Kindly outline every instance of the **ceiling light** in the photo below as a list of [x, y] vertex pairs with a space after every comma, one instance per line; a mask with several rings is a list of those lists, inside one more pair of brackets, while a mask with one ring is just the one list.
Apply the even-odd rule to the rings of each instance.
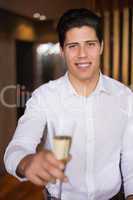
[[44, 15], [40, 15], [40, 19], [41, 21], [46, 20], [46, 16]]
[[41, 13], [34, 13], [33, 16], [34, 18], [38, 18], [39, 19], [41, 15], [39, 14]]

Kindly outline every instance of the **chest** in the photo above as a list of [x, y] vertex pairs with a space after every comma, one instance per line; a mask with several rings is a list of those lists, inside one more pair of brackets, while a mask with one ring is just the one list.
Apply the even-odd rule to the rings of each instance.
[[51, 101], [48, 101], [48, 107], [46, 115], [48, 127], [48, 131], [52, 134], [56, 133], [61, 134], [69, 134], [73, 136], [73, 140], [76, 145], [80, 147], [82, 144], [84, 145], [86, 141], [94, 140], [96, 143], [96, 145], [112, 145], [117, 146], [122, 139], [123, 134], [126, 126], [127, 120], [126, 104], [119, 99], [114, 97], [106, 96], [93, 96], [90, 98], [82, 97], [74, 98], [70, 98], [63, 100], [59, 99], [55, 99], [55, 102]]

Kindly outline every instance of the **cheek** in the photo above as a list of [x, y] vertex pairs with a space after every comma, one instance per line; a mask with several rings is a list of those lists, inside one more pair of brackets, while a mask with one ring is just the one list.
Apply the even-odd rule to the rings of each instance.
[[75, 53], [73, 52], [70, 53], [65, 56], [65, 58], [67, 63], [73, 62], [75, 58]]
[[73, 51], [69, 52], [69, 57], [71, 60], [75, 58], [76, 56], [77, 58], [77, 51]]
[[70, 66], [72, 65], [71, 62], [72, 64], [72, 60], [71, 56], [67, 56], [69, 55], [65, 56], [65, 61], [67, 65], [68, 69], [69, 67]]
[[92, 58], [97, 60], [98, 59], [100, 58], [100, 52], [96, 50], [93, 50], [89, 52], [89, 54]]

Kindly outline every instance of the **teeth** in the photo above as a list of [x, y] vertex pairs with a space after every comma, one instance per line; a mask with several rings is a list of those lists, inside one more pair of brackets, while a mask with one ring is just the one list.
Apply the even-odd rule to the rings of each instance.
[[77, 63], [78, 67], [84, 68], [89, 67], [89, 64], [78, 64]]

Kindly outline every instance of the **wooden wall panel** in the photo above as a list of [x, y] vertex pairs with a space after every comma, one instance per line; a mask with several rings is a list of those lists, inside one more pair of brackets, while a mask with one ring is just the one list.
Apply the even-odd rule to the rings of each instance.
[[131, 16], [131, 27], [132, 25], [131, 30], [131, 86], [133, 91], [133, 9], [130, 11], [132, 11]]
[[[11, 87], [16, 85], [16, 74], [15, 55], [15, 44], [13, 40], [6, 37], [0, 37], [0, 174], [2, 173], [4, 168], [3, 161], [3, 157], [5, 149], [7, 144], [11, 138], [13, 134], [16, 124], [16, 108], [10, 108], [4, 105], [3, 103], [3, 99], [1, 95], [4, 88], [8, 87], [6, 86], [11, 86]], [[3, 96], [6, 101], [5, 102], [9, 104], [9, 103], [14, 104], [16, 99], [15, 89], [8, 89]]]
[[122, 79], [123, 83], [128, 84], [128, 76], [129, 70], [128, 72], [129, 54], [129, 10], [128, 8], [124, 8], [123, 13], [123, 24], [122, 28], [123, 26], [122, 32], [123, 36], [122, 41]]
[[97, 0], [99, 1], [95, 1], [95, 9], [97, 13], [101, 13], [101, 16], [103, 16], [104, 22], [103, 31], [104, 29], [104, 53], [102, 61], [103, 66], [102, 69], [103, 73], [112, 77], [120, 81], [129, 86], [132, 85], [132, 89], [133, 87], [133, 34], [133, 1], [125, 0], [121, 1], [117, 0], [108, 1], [102, 0]]
[[119, 40], [120, 34], [120, 14], [118, 9], [116, 10], [114, 10], [113, 15], [113, 76], [115, 79], [119, 79], [119, 70], [120, 64], [119, 59], [120, 53], [119, 49], [120, 47], [119, 43], [120, 44]]
[[129, 86], [130, 86], [131, 82], [133, 85], [133, 32], [133, 8], [131, 11], [131, 8], [126, 7], [121, 10], [117, 8], [116, 8], [112, 10], [108, 10], [102, 11], [104, 22], [103, 31], [104, 29], [104, 44], [103, 65], [103, 73], [112, 77], [117, 80], [121, 81], [125, 84]]
[[103, 67], [104, 73], [107, 75], [111, 75], [109, 74], [110, 70], [110, 47], [109, 49], [110, 43], [110, 15], [109, 11], [105, 11], [104, 14], [103, 18], [104, 16], [104, 45], [103, 60]]

